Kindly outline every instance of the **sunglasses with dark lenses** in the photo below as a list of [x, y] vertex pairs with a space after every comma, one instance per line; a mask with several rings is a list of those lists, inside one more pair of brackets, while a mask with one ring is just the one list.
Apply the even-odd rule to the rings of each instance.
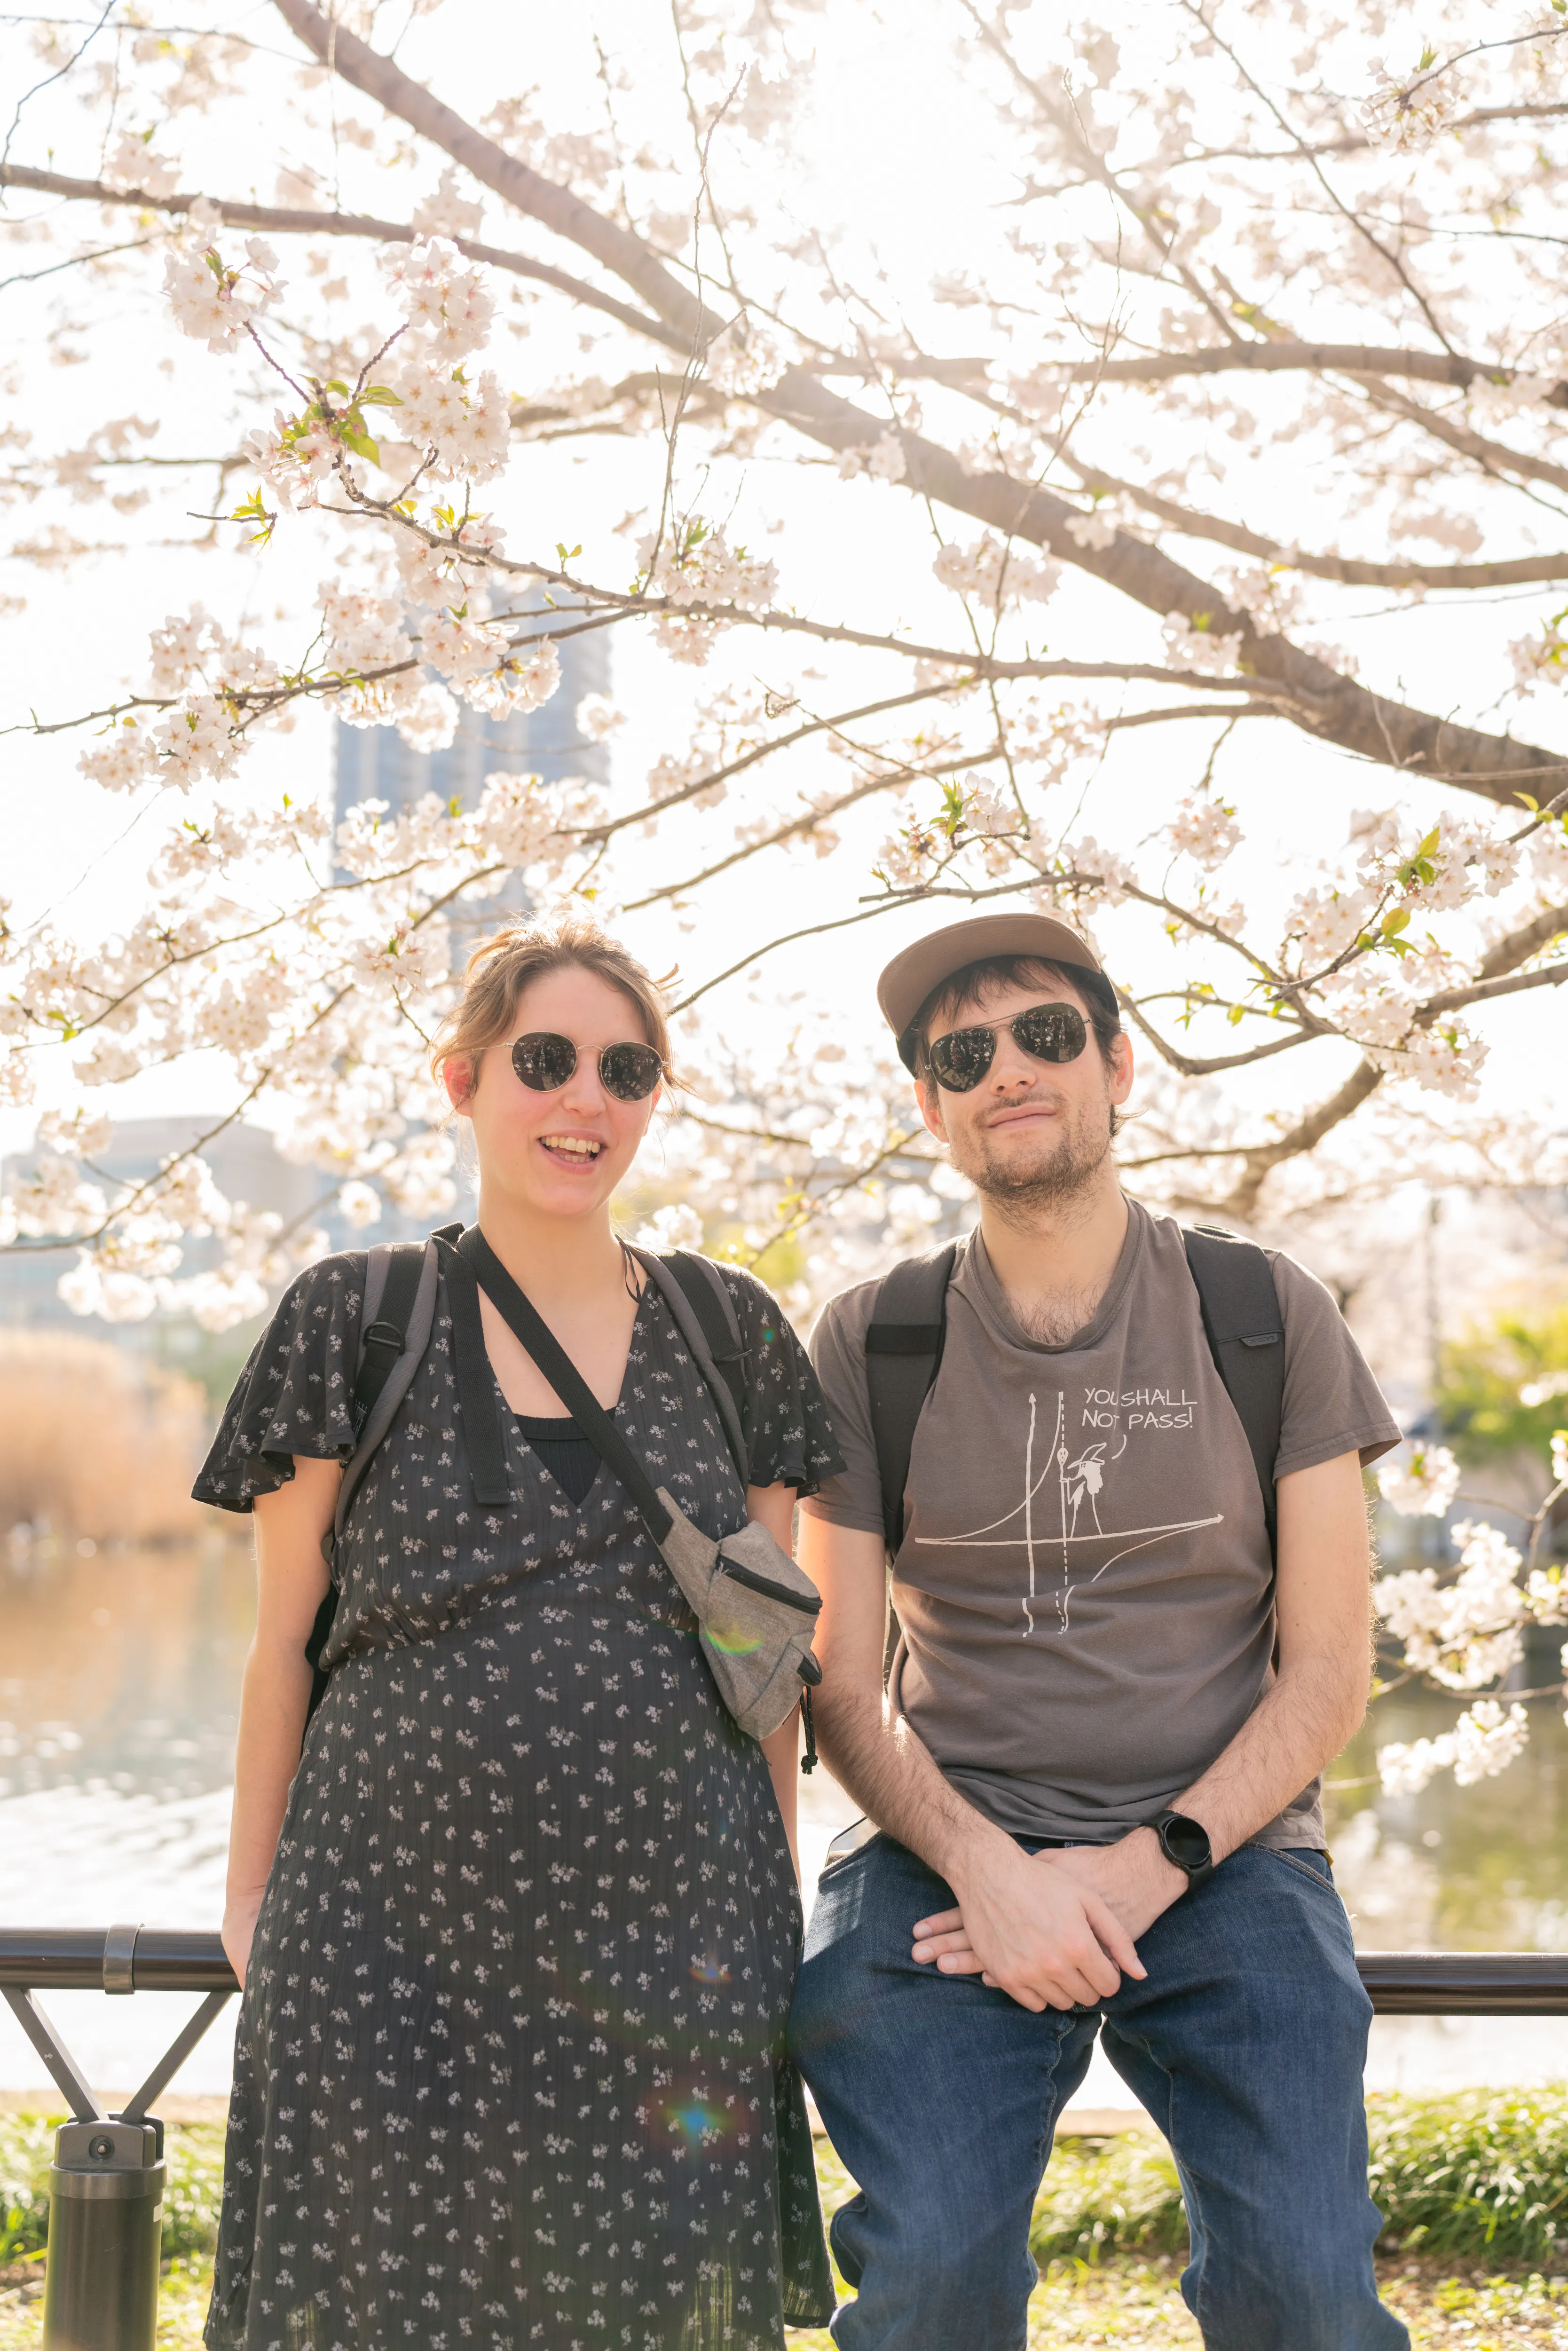
[[[578, 1048], [570, 1038], [551, 1032], [532, 1032], [517, 1039], [511, 1049], [512, 1065], [520, 1081], [530, 1090], [546, 1093], [567, 1084], [578, 1066]], [[664, 1074], [664, 1063], [656, 1049], [645, 1043], [625, 1042], [608, 1045], [598, 1053], [598, 1074], [606, 1092], [618, 1101], [631, 1102], [645, 1099], [656, 1089]]]
[[1061, 1065], [1076, 1060], [1085, 1050], [1088, 1031], [1083, 1015], [1073, 1006], [1061, 1002], [1031, 1008], [1007, 1021], [972, 1026], [954, 1030], [932, 1041], [926, 1050], [930, 1067], [942, 1089], [956, 1092], [969, 1092], [986, 1077], [995, 1059], [997, 1030], [1006, 1028], [1019, 1049], [1032, 1059]]

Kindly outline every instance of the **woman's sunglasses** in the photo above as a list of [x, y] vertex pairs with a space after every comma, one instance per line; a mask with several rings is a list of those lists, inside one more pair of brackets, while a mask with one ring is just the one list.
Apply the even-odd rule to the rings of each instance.
[[995, 1060], [997, 1030], [1006, 1028], [1019, 1049], [1032, 1059], [1060, 1064], [1075, 1061], [1085, 1050], [1088, 1029], [1082, 1014], [1072, 1005], [1059, 1002], [1032, 1008], [1006, 1021], [977, 1025], [956, 1029], [932, 1041], [926, 1050], [930, 1067], [942, 1089], [958, 1093], [970, 1091], [985, 1078]]
[[[575, 1072], [579, 1057], [578, 1047], [566, 1036], [549, 1032], [531, 1032], [517, 1040], [511, 1049], [512, 1065], [520, 1081], [530, 1090], [546, 1093], [564, 1086]], [[602, 1048], [598, 1056], [598, 1074], [606, 1092], [618, 1101], [631, 1102], [647, 1098], [660, 1083], [664, 1067], [658, 1050], [646, 1043], [622, 1042]]]

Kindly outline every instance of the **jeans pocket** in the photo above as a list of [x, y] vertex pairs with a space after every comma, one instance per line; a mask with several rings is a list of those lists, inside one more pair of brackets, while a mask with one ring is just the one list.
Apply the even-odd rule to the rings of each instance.
[[1329, 1858], [1326, 1853], [1312, 1848], [1260, 1848], [1301, 1876], [1338, 1898]]
[[870, 1818], [863, 1816], [833, 1838], [828, 1847], [819, 1883], [853, 1858], [865, 1852], [882, 1833]]

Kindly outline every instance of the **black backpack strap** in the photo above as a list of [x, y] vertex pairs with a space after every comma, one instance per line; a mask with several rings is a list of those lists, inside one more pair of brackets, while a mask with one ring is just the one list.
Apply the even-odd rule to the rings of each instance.
[[663, 1260], [675, 1276], [702, 1328], [712, 1362], [724, 1381], [744, 1428], [748, 1404], [749, 1353], [743, 1338], [734, 1301], [716, 1263], [700, 1253], [678, 1250], [669, 1252]]
[[431, 1290], [434, 1295], [434, 1256], [426, 1244], [381, 1245], [370, 1252], [359, 1345], [359, 1358], [352, 1397], [356, 1437], [362, 1437], [374, 1407], [407, 1346], [407, 1335], [428, 1258], [432, 1271]]
[[433, 1242], [376, 1246], [368, 1256], [352, 1402], [357, 1440], [354, 1452], [343, 1468], [332, 1527], [323, 1538], [322, 1550], [332, 1574], [305, 1647], [313, 1679], [307, 1720], [319, 1703], [329, 1678], [320, 1663], [335, 1618], [339, 1595], [335, 1566], [336, 1552], [351, 1504], [371, 1458], [408, 1389], [427, 1346], [434, 1321], [438, 1261]]
[[881, 1483], [885, 1539], [890, 1555], [895, 1555], [903, 1541], [904, 1504], [916, 1421], [939, 1368], [945, 1337], [946, 1294], [958, 1248], [956, 1241], [931, 1254], [904, 1261], [884, 1277], [877, 1291], [865, 1339], [868, 1395]]
[[1270, 1260], [1261, 1248], [1218, 1227], [1198, 1227], [1184, 1231], [1186, 1255], [1201, 1306], [1206, 1338], [1214, 1362], [1246, 1434], [1259, 1479], [1271, 1554], [1277, 1548], [1277, 1513], [1274, 1468], [1281, 1438], [1285, 1376], [1284, 1327]]
[[469, 1456], [474, 1502], [480, 1510], [503, 1509], [510, 1505], [511, 1492], [507, 1451], [499, 1414], [498, 1391], [486, 1346], [475, 1268], [467, 1256], [445, 1230], [434, 1236], [446, 1278], [451, 1311], [457, 1389]]
[[749, 1484], [749, 1452], [746, 1422], [749, 1351], [746, 1348], [730, 1292], [712, 1260], [688, 1252], [654, 1253], [633, 1247], [631, 1252], [658, 1288], [711, 1393], [743, 1489]]

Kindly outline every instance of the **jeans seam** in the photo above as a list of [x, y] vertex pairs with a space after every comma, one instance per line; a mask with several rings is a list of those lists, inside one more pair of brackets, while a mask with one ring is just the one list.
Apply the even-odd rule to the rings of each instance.
[[[1177, 2155], [1174, 2114], [1174, 2075], [1159, 2062], [1147, 2040], [1140, 2037], [1137, 2043], [1150, 2066], [1160, 2074], [1166, 2085], [1166, 2137], [1178, 2168], [1178, 2179], [1187, 2212], [1189, 2231], [1189, 2251], [1195, 2220], [1204, 2245], [1203, 2262], [1199, 2265], [1193, 2315], [1207, 2337], [1202, 2305], [1210, 2240], [1195, 2182], [1191, 2185]], [[1123, 2032], [1121, 2038], [1132, 2038]]]

